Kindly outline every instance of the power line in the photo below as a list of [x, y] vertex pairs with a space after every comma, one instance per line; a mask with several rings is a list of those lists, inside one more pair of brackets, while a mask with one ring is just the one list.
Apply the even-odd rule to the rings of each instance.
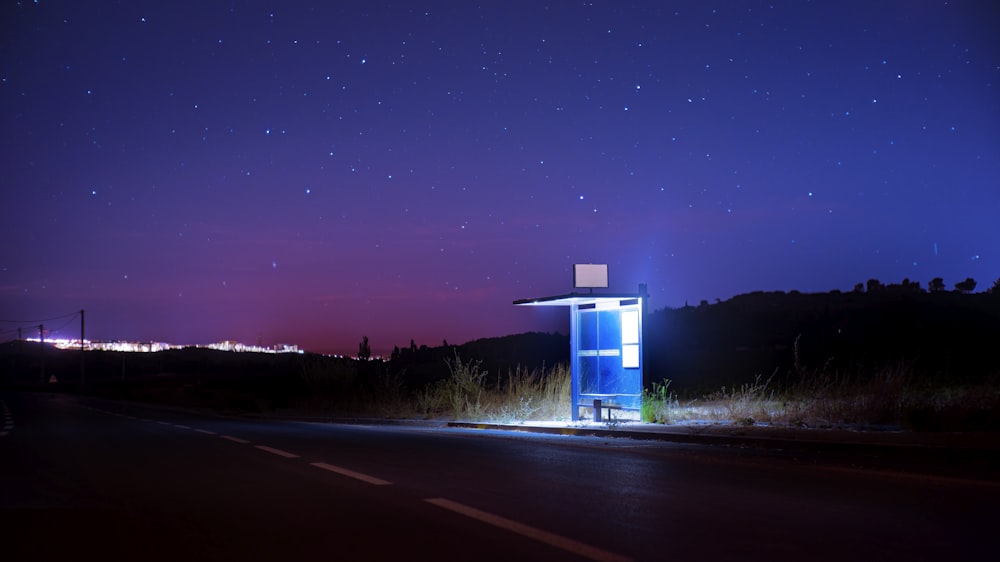
[[[32, 331], [37, 330], [40, 325], [50, 322], [61, 320], [66, 321], [54, 328], [49, 328], [45, 331], [52, 333], [57, 332], [65, 328], [77, 318], [81, 315], [81, 311], [74, 312], [46, 318], [29, 320], [0, 320], [0, 324], [8, 324], [0, 329], [0, 337], [5, 341], [13, 341], [20, 340], [22, 336], [22, 330], [27, 330]], [[7, 339], [9, 335], [13, 335], [17, 334], [16, 339]]]
[[[61, 330], [67, 326], [76, 319], [74, 318], [76, 317], [72, 317], [68, 319], [63, 324], [55, 328], [50, 328], [47, 330], [51, 333], [57, 332]], [[75, 316], [79, 316], [78, 312]]]
[[74, 317], [80, 314], [79, 310], [74, 312], [48, 318], [29, 320], [0, 320], [0, 323], [19, 324], [23, 324], [30, 325], [57, 320], [64, 318], [69, 318]]

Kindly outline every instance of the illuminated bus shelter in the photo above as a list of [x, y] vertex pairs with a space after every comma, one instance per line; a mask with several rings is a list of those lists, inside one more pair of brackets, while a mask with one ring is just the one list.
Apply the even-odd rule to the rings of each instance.
[[602, 409], [612, 410], [617, 409], [632, 412], [640, 411], [643, 377], [642, 328], [645, 292], [644, 285], [637, 294], [594, 294], [593, 288], [607, 288], [607, 265], [577, 264], [574, 269], [575, 277], [574, 288], [589, 288], [590, 292], [517, 300], [513, 304], [521, 306], [568, 306], [570, 310], [570, 345], [572, 420], [578, 421], [581, 408], [591, 408], [594, 421], [602, 421]]

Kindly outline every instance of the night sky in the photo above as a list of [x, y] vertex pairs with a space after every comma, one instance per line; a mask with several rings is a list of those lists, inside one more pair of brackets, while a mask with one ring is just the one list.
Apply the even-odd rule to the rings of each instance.
[[[571, 292], [573, 263], [608, 263], [612, 292], [633, 292], [647, 282], [653, 310], [761, 290], [848, 291], [858, 282], [944, 279], [948, 287], [970, 276], [985, 290], [1000, 276], [1000, 20], [993, 2], [898, 1], [742, 2], [497, 1], [493, 2], [3, 1], [0, 10], [0, 182], [0, 320], [33, 321], [86, 309], [87, 339], [151, 340], [195, 344], [225, 340], [297, 344], [307, 350], [354, 353], [363, 334], [377, 353], [414, 342], [432, 346], [529, 331], [568, 331], [567, 310], [512, 306], [512, 300]], [[77, 337], [77, 322], [50, 336]]]

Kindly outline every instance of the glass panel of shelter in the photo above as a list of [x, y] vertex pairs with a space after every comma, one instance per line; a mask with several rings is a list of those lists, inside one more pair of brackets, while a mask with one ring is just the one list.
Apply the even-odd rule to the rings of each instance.
[[628, 408], [638, 408], [641, 385], [638, 357], [638, 305], [610, 309], [582, 308], [578, 309], [578, 362], [580, 370], [579, 387], [580, 401], [585, 404], [596, 398]]

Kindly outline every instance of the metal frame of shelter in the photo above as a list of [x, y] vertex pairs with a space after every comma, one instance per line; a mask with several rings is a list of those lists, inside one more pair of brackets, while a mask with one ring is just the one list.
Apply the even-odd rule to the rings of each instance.
[[643, 320], [646, 298], [645, 287], [641, 285], [638, 294], [608, 294], [578, 293], [513, 301], [514, 306], [570, 306], [570, 345], [572, 420], [579, 420], [580, 408], [593, 408], [594, 420], [601, 421], [601, 408], [640, 411], [643, 382]]

